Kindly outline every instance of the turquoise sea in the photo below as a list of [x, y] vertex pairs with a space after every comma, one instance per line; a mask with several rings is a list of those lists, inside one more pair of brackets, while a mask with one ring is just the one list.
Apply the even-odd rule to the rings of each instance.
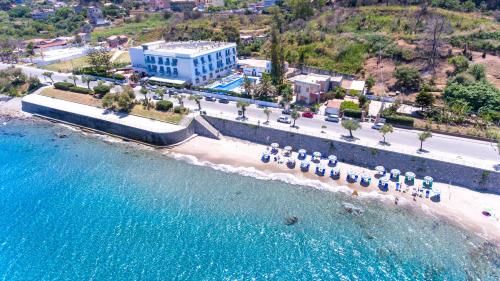
[[[268, 181], [217, 171], [207, 167], [196, 166], [161, 155], [158, 151], [141, 149], [125, 143], [111, 143], [51, 123], [14, 120], [0, 126], [0, 280], [500, 280], [500, 256], [496, 246], [444, 221], [428, 217], [403, 207], [394, 208], [373, 200], [358, 200], [341, 193], [326, 192], [276, 181]], [[346, 204], [352, 204], [363, 212], [345, 212]], [[293, 225], [284, 224], [288, 216], [296, 216], [299, 221]]]

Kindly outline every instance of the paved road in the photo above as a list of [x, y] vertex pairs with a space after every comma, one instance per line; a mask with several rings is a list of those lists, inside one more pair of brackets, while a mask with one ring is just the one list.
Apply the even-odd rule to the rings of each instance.
[[[438, 134], [433, 134], [433, 137], [427, 140], [424, 144], [424, 149], [428, 150], [430, 154], [444, 154], [448, 160], [452, 158], [458, 161], [466, 161], [466, 159], [474, 159], [491, 168], [496, 165], [500, 165], [500, 157], [496, 149], [496, 145], [488, 142], [474, 140]], [[296, 123], [300, 131], [325, 136], [335, 139], [340, 139], [348, 133], [339, 123], [325, 122], [324, 117], [318, 115], [311, 119], [300, 117]], [[393, 148], [406, 153], [414, 153], [420, 145], [418, 138], [420, 131], [395, 128], [393, 133], [387, 135], [387, 141], [392, 145], [388, 148]], [[237, 112], [236, 103], [222, 104], [218, 102], [210, 102], [203, 100], [201, 103], [203, 109], [207, 111], [209, 114], [222, 115], [226, 118], [233, 119], [237, 118]], [[362, 123], [362, 128], [354, 132], [355, 137], [359, 138], [358, 142], [362, 142], [371, 146], [383, 146], [379, 143], [382, 138], [381, 134], [376, 130], [372, 129], [370, 123]], [[250, 122], [257, 122], [258, 119], [262, 123], [266, 121], [266, 117], [262, 109], [252, 104], [245, 113]], [[276, 109], [272, 109], [269, 126], [279, 126], [284, 129], [294, 130], [287, 125], [276, 122], [279, 115], [281, 115], [281, 110]], [[49, 82], [42, 74], [45, 70], [32, 67], [18, 66], [22, 68], [27, 74], [39, 77], [42, 82]], [[71, 74], [54, 72], [53, 80], [56, 81], [71, 80], [67, 77]], [[186, 99], [184, 104], [192, 109], [197, 109], [195, 102]], [[0, 63], [0, 69], [10, 66]], [[143, 96], [136, 91], [139, 98]], [[78, 82], [79, 85], [87, 87], [80, 82]], [[321, 127], [326, 125], [326, 129]], [[320, 132], [325, 130], [325, 134]], [[93, 82], [92, 86], [97, 84]]]

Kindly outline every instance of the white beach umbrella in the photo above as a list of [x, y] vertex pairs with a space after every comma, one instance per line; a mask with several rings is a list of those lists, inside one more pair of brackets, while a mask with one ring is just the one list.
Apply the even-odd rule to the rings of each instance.
[[305, 168], [309, 166], [309, 164], [310, 166], [309, 161], [302, 161], [300, 165], [302, 167], [300, 168]]
[[323, 155], [319, 152], [317, 151], [313, 153], [313, 155], [315, 158], [319, 158]]
[[286, 146], [285, 145], [284, 150], [289, 152], [292, 151], [292, 147], [290, 146]]
[[352, 170], [349, 170], [348, 172], [348, 176], [352, 178], [357, 176], [357, 173]]
[[335, 167], [331, 169], [332, 173], [336, 175], [340, 173], [340, 168], [339, 167]]
[[275, 149], [279, 148], [279, 144], [277, 143], [271, 143], [271, 147], [274, 149]]
[[337, 161], [337, 157], [334, 155], [330, 155], [329, 154], [328, 159], [330, 162], [333, 162]]
[[406, 172], [405, 174], [405, 178], [406, 177], [410, 179], [414, 179], [416, 175], [414, 174], [416, 173], [410, 172]]
[[385, 172], [385, 168], [382, 166], [376, 166], [375, 169], [378, 173], [382, 173], [381, 174]]
[[381, 178], [380, 177], [380, 181], [385, 184], [385, 183], [389, 182], [390, 178], [389, 180], [389, 177], [385, 176]]
[[399, 169], [392, 169], [390, 172], [393, 177], [399, 176], [401, 173]]
[[432, 183], [433, 182], [433, 178], [429, 176], [425, 176], [424, 179], [425, 182], [428, 183]]

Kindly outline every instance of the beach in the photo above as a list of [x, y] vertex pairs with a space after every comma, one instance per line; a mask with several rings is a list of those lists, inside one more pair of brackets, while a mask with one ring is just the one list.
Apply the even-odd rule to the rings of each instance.
[[[279, 180], [294, 184], [305, 185], [327, 191], [350, 193], [362, 200], [380, 200], [397, 208], [403, 205], [412, 207], [417, 212], [421, 212], [423, 216], [432, 216], [442, 218], [462, 227], [500, 246], [500, 223], [498, 210], [494, 209], [492, 216], [488, 217], [481, 213], [486, 209], [499, 207], [500, 201], [499, 195], [476, 192], [466, 188], [435, 182], [434, 186], [441, 190], [441, 200], [436, 203], [425, 197], [413, 197], [411, 191], [403, 192], [396, 191], [392, 182], [388, 191], [381, 191], [374, 176], [376, 171], [339, 162], [337, 166], [341, 169], [341, 177], [337, 180], [330, 178], [328, 167], [325, 176], [319, 176], [314, 173], [314, 162], [308, 172], [301, 172], [298, 160], [296, 167], [292, 169], [283, 164], [279, 164], [272, 159], [269, 163], [262, 162], [261, 155], [267, 148], [266, 146], [226, 137], [221, 140], [215, 140], [198, 136], [182, 144], [169, 149], [164, 149], [164, 153], [194, 164], [205, 165], [228, 172], [234, 172], [263, 179]], [[360, 175], [367, 172], [372, 178], [371, 184], [366, 187], [356, 183], [347, 183], [345, 174], [350, 170], [355, 171]], [[416, 186], [421, 185], [421, 178], [415, 181]], [[297, 153], [293, 152], [292, 157], [297, 159]]]

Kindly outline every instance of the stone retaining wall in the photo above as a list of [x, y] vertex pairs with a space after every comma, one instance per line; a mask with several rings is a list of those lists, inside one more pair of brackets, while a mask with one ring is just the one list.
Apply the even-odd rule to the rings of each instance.
[[179, 130], [166, 133], [157, 133], [113, 122], [60, 110], [28, 102], [22, 100], [22, 109], [27, 112], [48, 117], [77, 125], [101, 131], [107, 133], [146, 143], [158, 146], [166, 146], [179, 143], [187, 139], [194, 134], [195, 129], [194, 122], [192, 122], [186, 127], [179, 126]]
[[429, 174], [437, 181], [465, 187], [479, 191], [500, 194], [500, 173], [443, 161], [435, 160], [401, 153], [362, 146], [354, 143], [350, 143], [285, 131], [228, 120], [207, 116], [203, 117], [224, 135], [268, 145], [274, 142], [284, 145], [290, 145], [296, 150], [302, 148], [306, 149], [310, 152], [318, 151], [325, 155], [333, 154], [337, 156], [339, 161], [372, 169], [379, 164], [389, 169], [396, 168], [403, 172], [414, 171], [419, 179]]

